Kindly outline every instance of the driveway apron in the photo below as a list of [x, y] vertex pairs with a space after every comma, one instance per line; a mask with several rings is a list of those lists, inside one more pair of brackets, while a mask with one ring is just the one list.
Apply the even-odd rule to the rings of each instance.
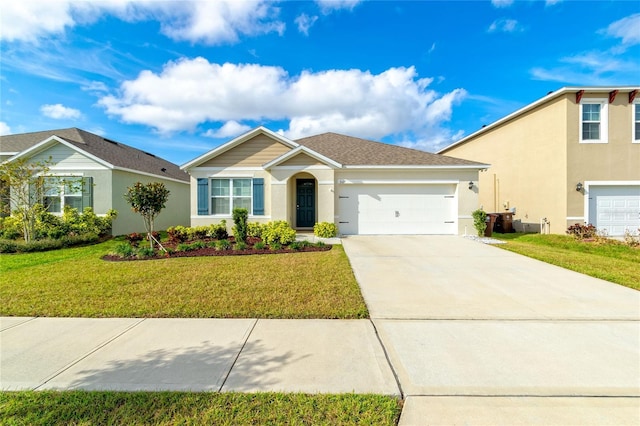
[[576, 424], [578, 411], [586, 419], [580, 424], [608, 424], [602, 419], [615, 419], [615, 424], [640, 424], [640, 292], [557, 267], [468, 239], [454, 236], [360, 236], [344, 238], [343, 242], [376, 328], [407, 399], [400, 424]]

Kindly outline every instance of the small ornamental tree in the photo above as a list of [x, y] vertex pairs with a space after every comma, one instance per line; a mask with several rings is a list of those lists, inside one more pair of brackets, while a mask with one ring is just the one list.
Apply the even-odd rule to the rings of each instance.
[[483, 236], [487, 226], [486, 220], [487, 216], [487, 213], [480, 209], [473, 211], [472, 215], [474, 222], [474, 226], [476, 230], [479, 237]]
[[20, 218], [22, 225], [22, 231], [25, 242], [30, 242], [35, 236], [36, 219], [42, 208], [42, 203], [45, 193], [45, 177], [48, 173], [51, 160], [35, 162], [31, 162], [26, 158], [19, 158], [10, 162], [0, 163], [0, 191], [2, 195], [0, 206], [5, 214], [10, 213], [12, 208]]
[[170, 191], [160, 182], [153, 182], [146, 184], [138, 182], [133, 186], [127, 188], [127, 192], [124, 196], [126, 200], [132, 207], [133, 211], [140, 214], [143, 218], [147, 233], [147, 237], [150, 243], [152, 249], [154, 245], [154, 239], [152, 235], [154, 223], [155, 219], [166, 205]]

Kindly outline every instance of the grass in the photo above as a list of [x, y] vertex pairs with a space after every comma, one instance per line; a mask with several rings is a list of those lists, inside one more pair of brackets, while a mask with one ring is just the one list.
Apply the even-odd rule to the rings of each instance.
[[504, 249], [568, 269], [625, 286], [633, 289], [640, 290], [640, 249], [627, 246], [622, 243], [612, 240], [588, 242], [579, 241], [570, 236], [558, 235], [524, 234], [494, 234], [492, 237], [509, 242], [497, 246]]
[[187, 424], [243, 425], [274, 424], [353, 425], [358, 424], [397, 425], [401, 410], [401, 401], [387, 396], [346, 394], [336, 395], [321, 395], [266, 393], [249, 394], [233, 393], [140, 392], [97, 392], [75, 391], [56, 392], [52, 391], [0, 392], [0, 420], [2, 424], [19, 425], [91, 425], [95, 424], [128, 425], [164, 425]]
[[342, 246], [336, 244], [330, 251], [320, 252], [242, 256], [201, 257], [122, 262], [108, 262], [101, 260], [101, 256], [113, 250], [118, 241], [111, 240], [97, 245], [37, 253], [0, 255], [0, 316], [108, 317], [281, 318], [367, 318], [368, 312]]

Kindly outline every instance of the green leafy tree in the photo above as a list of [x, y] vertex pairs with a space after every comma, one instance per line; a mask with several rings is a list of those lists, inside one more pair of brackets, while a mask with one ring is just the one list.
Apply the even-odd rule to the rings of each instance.
[[19, 158], [10, 162], [0, 163], [0, 186], [3, 200], [0, 204], [4, 214], [14, 213], [20, 218], [22, 226], [22, 232], [25, 242], [30, 242], [35, 236], [36, 219], [43, 206], [42, 204], [45, 194], [45, 177], [49, 171], [51, 160], [32, 162], [25, 158]]
[[479, 237], [483, 236], [487, 226], [486, 220], [487, 216], [487, 213], [480, 209], [477, 210], [471, 213], [474, 220], [474, 226], [476, 230]]
[[153, 182], [146, 184], [138, 182], [133, 186], [127, 188], [127, 193], [124, 195], [126, 200], [131, 206], [133, 211], [142, 215], [147, 233], [147, 237], [150, 243], [152, 249], [154, 245], [153, 228], [155, 219], [166, 205], [170, 192], [161, 182]]

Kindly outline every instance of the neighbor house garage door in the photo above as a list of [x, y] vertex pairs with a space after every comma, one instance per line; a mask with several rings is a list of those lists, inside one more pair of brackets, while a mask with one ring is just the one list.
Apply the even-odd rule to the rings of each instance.
[[349, 184], [342, 186], [339, 192], [339, 222], [340, 232], [345, 235], [364, 234], [457, 234], [457, 209], [456, 184]]
[[600, 230], [606, 230], [609, 235], [614, 236], [619, 236], [624, 235], [625, 230], [636, 231], [640, 228], [640, 186], [590, 186], [588, 194], [589, 198], [589, 216], [588, 221], [594, 225]]

